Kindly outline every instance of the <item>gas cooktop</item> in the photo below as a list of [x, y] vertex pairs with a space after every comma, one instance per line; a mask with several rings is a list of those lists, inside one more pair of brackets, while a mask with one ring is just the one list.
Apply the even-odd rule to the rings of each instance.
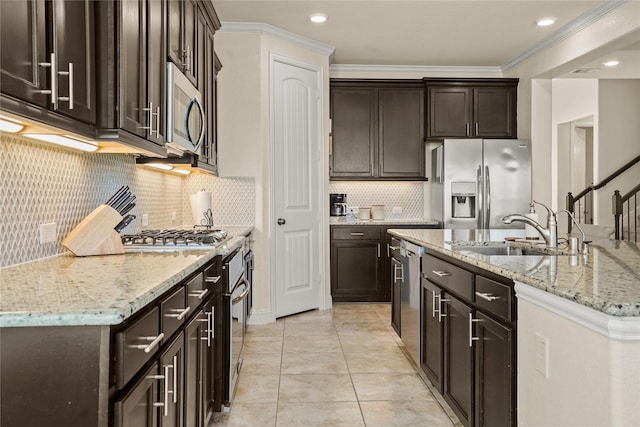
[[230, 238], [225, 230], [205, 228], [206, 227], [195, 227], [188, 229], [143, 230], [139, 233], [122, 236], [122, 242], [125, 250], [138, 250], [142, 249], [149, 250], [201, 249], [211, 249], [221, 244]]

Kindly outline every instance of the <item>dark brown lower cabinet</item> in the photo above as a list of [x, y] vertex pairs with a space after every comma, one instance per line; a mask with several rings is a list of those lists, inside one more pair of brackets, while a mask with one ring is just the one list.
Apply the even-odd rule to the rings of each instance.
[[443, 325], [442, 321], [443, 317], [440, 311], [440, 306], [443, 292], [441, 288], [424, 278], [422, 278], [422, 302], [423, 312], [422, 316], [421, 359], [421, 367], [429, 379], [439, 392], [443, 394]]
[[442, 306], [444, 318], [444, 397], [464, 425], [473, 425], [473, 348], [470, 344], [470, 317], [473, 311], [470, 307], [449, 293], [445, 293]]
[[185, 367], [184, 378], [185, 378], [184, 401], [185, 425], [191, 427], [202, 427], [204, 420], [204, 383], [203, 379], [204, 365], [204, 348], [207, 344], [207, 333], [205, 330], [207, 326], [207, 318], [203, 310], [199, 310], [194, 317], [185, 328]]
[[421, 366], [427, 377], [448, 403], [464, 426], [515, 426], [517, 422], [516, 409], [516, 304], [512, 281], [455, 260], [450, 261], [444, 256], [427, 253], [422, 258], [422, 305]]
[[160, 391], [161, 396], [160, 401], [164, 404], [161, 408], [159, 417], [160, 421], [159, 426], [164, 427], [181, 427], [185, 424], [183, 423], [184, 375], [184, 334], [182, 331], [170, 345], [160, 356], [160, 375], [164, 376], [163, 387]]
[[332, 253], [332, 295], [333, 301], [389, 301], [383, 286], [381, 286], [383, 266], [380, 254], [381, 250], [380, 241], [348, 241], [344, 242], [336, 242], [331, 245]]
[[393, 255], [390, 260], [391, 300], [391, 324], [398, 335], [400, 335], [401, 327], [400, 325], [401, 319], [400, 311], [401, 307], [401, 287], [403, 279], [403, 267], [400, 261]]
[[134, 385], [128, 393], [114, 403], [114, 427], [156, 427], [158, 424], [158, 409], [156, 405], [158, 402], [158, 389], [162, 382], [158, 370], [157, 362], [151, 365]]
[[475, 334], [478, 339], [475, 343], [475, 426], [511, 426], [516, 424], [515, 413], [515, 380], [515, 375], [514, 332], [513, 328], [502, 325], [477, 311], [476, 316], [478, 320], [475, 326]]

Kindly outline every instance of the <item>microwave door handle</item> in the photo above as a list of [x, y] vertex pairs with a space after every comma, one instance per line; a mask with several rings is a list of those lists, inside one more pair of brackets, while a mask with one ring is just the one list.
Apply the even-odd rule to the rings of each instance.
[[[185, 115], [185, 128], [188, 142], [189, 140], [194, 147], [194, 151], [198, 151], [204, 137], [205, 129], [205, 120], [204, 111], [202, 105], [200, 101], [196, 96], [189, 103]], [[196, 142], [195, 143], [193, 139], [189, 129], [189, 119], [192, 109], [194, 105], [197, 107], [200, 117], [201, 126], [200, 133]]]

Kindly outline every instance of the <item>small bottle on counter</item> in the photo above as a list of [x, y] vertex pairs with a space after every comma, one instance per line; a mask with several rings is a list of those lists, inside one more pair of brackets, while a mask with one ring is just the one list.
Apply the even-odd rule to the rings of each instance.
[[[525, 224], [525, 240], [538, 240], [540, 236], [537, 230], [533, 227], [531, 225]], [[539, 223], [539, 219], [538, 215], [535, 211], [533, 202], [530, 205], [530, 209], [529, 213], [525, 214], [526, 217], [535, 221]]]

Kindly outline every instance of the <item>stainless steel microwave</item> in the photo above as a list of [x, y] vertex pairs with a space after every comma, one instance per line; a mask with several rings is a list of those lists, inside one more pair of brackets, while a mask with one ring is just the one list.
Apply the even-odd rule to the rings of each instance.
[[178, 150], [198, 153], [204, 138], [206, 124], [204, 108], [202, 102], [202, 96], [195, 86], [182, 74], [175, 64], [168, 62], [167, 67], [167, 107], [166, 116], [167, 128], [166, 133], [167, 145]]

